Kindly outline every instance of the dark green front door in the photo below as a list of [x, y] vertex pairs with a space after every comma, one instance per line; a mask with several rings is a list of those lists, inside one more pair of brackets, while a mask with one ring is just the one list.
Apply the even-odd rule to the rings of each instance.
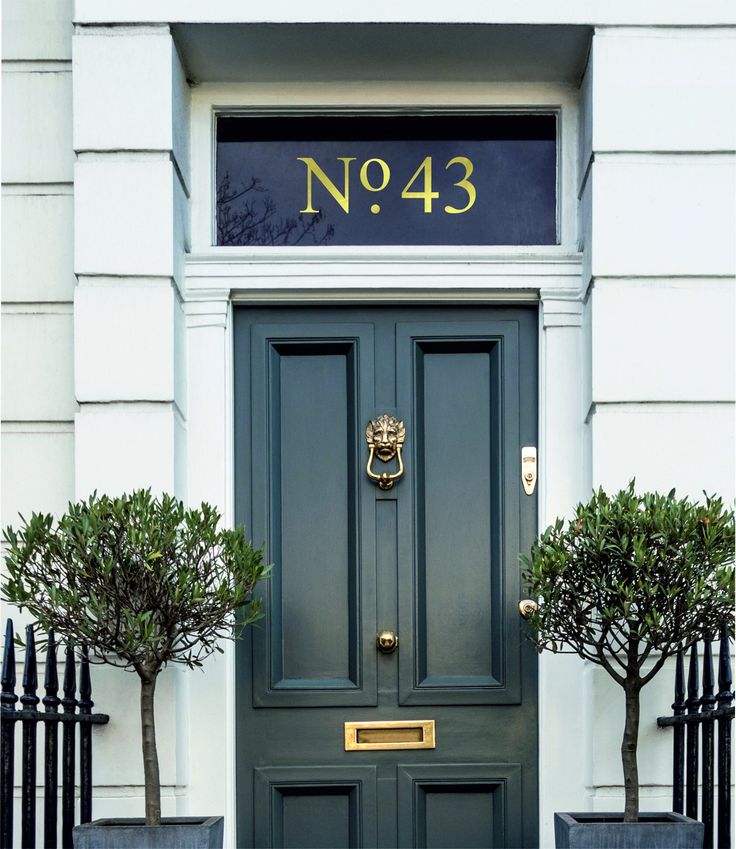
[[[537, 313], [533, 308], [350, 307], [352, 308], [240, 308], [235, 313], [235, 405], [236, 517], [264, 547], [275, 570], [263, 593], [266, 616], [237, 647], [237, 789], [238, 845], [265, 847], [531, 847], [537, 845], [537, 706], [536, 653], [523, 636], [517, 605], [521, 595], [518, 554], [528, 548], [535, 533], [536, 497], [525, 495], [521, 484], [521, 446], [536, 444]], [[345, 751], [344, 723], [435, 720], [435, 748]], [[384, 413], [405, 423], [404, 476], [385, 492], [367, 476], [366, 424]], [[398, 635], [398, 650], [379, 653], [375, 637], [384, 629]], [[396, 472], [397, 462], [375, 460], [373, 470]]]

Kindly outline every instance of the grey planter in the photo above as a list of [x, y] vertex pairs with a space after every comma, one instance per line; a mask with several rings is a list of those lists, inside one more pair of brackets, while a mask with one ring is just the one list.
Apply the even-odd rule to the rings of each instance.
[[73, 827], [73, 842], [75, 849], [223, 849], [223, 817], [175, 817], [163, 818], [161, 826], [146, 826], [144, 819], [124, 819], [120, 818], [102, 819]]
[[640, 813], [638, 823], [624, 823], [622, 813], [586, 813], [555, 813], [555, 844], [558, 849], [703, 849], [704, 827], [703, 823], [677, 813]]

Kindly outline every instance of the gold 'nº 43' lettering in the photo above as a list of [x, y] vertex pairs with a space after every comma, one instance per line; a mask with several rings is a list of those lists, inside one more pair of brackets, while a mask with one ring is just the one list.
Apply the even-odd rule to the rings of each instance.
[[[351, 163], [356, 161], [356, 157], [338, 157], [337, 161], [343, 163], [343, 176], [342, 189], [330, 178], [312, 157], [297, 157], [297, 160], [306, 164], [306, 206], [299, 212], [316, 214], [321, 211], [313, 206], [313, 194], [314, 178], [318, 181], [346, 214], [350, 213], [350, 185]], [[422, 200], [424, 213], [430, 214], [433, 210], [433, 201], [439, 198], [440, 193], [433, 189], [432, 170], [432, 156], [426, 156], [401, 191], [401, 199]], [[464, 175], [452, 185], [465, 192], [468, 201], [460, 208], [448, 204], [443, 207], [446, 214], [461, 214], [470, 210], [474, 205], [477, 195], [475, 186], [470, 180], [474, 167], [469, 157], [457, 156], [449, 160], [444, 167], [447, 172], [453, 165], [464, 168]], [[383, 191], [388, 185], [391, 178], [391, 169], [387, 162], [380, 158], [375, 157], [366, 160], [362, 165], [359, 172], [359, 181], [364, 189], [373, 193]], [[370, 209], [374, 212], [381, 208], [374, 204]]]

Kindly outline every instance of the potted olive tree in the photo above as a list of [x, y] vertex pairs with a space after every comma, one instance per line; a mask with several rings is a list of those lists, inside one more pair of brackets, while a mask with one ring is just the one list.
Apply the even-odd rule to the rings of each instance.
[[7, 578], [1, 587], [4, 599], [30, 612], [44, 630], [52, 628], [75, 643], [88, 645], [92, 660], [135, 671], [139, 679], [143, 762], [145, 782], [145, 820], [101, 820], [74, 828], [76, 847], [222, 847], [223, 817], [161, 818], [161, 797], [153, 699], [158, 675], [169, 663], [197, 667], [214, 651], [222, 651], [219, 640], [232, 637], [259, 617], [259, 603], [252, 595], [257, 582], [269, 575], [260, 551], [253, 548], [241, 528], [219, 529], [220, 513], [208, 504], [190, 510], [172, 496], [153, 497], [148, 489], [114, 498], [93, 494], [88, 500], [70, 504], [67, 513], [55, 522], [51, 515], [34, 514], [17, 529], [4, 530]]
[[538, 599], [538, 607], [529, 614], [535, 643], [540, 650], [574, 653], [603, 668], [624, 691], [625, 719], [621, 750], [625, 796], [624, 814], [555, 814], [555, 830], [557, 847], [613, 848], [618, 847], [660, 847], [667, 849], [702, 847], [702, 825], [679, 814], [640, 814], [637, 751], [641, 692], [679, 647], [714, 636], [725, 622], [733, 634], [734, 564], [734, 516], [717, 497], [707, 497], [704, 504], [676, 498], [675, 493], [636, 495], [633, 480], [627, 488], [610, 497], [601, 489], [585, 504], [578, 505], [570, 522], [558, 519], [535, 543], [529, 556], [522, 559], [526, 567], [524, 579], [530, 594]]

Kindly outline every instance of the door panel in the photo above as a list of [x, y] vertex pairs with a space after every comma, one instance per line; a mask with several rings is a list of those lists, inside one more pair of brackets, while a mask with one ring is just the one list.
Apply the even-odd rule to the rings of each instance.
[[288, 846], [297, 849], [355, 849], [376, 846], [375, 808], [376, 804], [376, 768], [363, 766], [350, 769], [332, 768], [273, 768], [257, 769], [255, 790], [256, 808], [259, 813], [256, 824], [256, 845], [266, 847]]
[[398, 503], [403, 511], [399, 526], [403, 536], [414, 535], [411, 557], [409, 542], [403, 543], [399, 583], [403, 641], [400, 667], [402, 704], [486, 704], [519, 703], [520, 691], [518, 647], [509, 643], [506, 635], [518, 633], [515, 605], [518, 598], [518, 526], [513, 522], [518, 510], [516, 483], [504, 488], [503, 472], [518, 451], [519, 407], [518, 323], [514, 322], [444, 322], [428, 324], [399, 324], [397, 331], [397, 370], [400, 402], [411, 412], [410, 431], [414, 436], [411, 482], [413, 493]]
[[466, 849], [495, 849], [499, 847], [514, 847], [522, 845], [521, 816], [521, 766], [517, 764], [453, 764], [440, 766], [400, 766], [398, 794], [400, 808], [411, 813], [400, 820], [398, 847], [402, 849], [445, 849], [449, 846], [457, 846]]
[[[237, 308], [235, 316], [235, 416], [236, 516], [274, 564], [273, 578], [263, 586], [265, 616], [236, 646], [238, 846], [507, 847], [534, 846], [537, 839], [537, 747], [536, 652], [523, 638], [516, 606], [519, 598], [518, 552], [529, 547], [535, 531], [535, 499], [523, 495], [520, 479], [520, 447], [536, 442], [536, 311], [531, 308], [378, 307], [374, 308]], [[430, 720], [435, 720], [436, 749], [344, 751], [343, 723]], [[365, 424], [386, 412], [405, 424], [404, 475], [387, 491], [366, 475]], [[398, 651], [379, 655], [375, 635], [384, 628], [398, 633]], [[397, 470], [395, 459], [384, 465], [376, 458], [373, 471]]]
[[372, 335], [370, 326], [344, 326], [336, 337], [333, 327], [298, 328], [264, 324], [253, 329], [251, 351], [253, 367], [253, 444], [263, 448], [253, 452], [253, 528], [261, 528], [270, 560], [279, 564], [267, 586], [268, 598], [264, 600], [265, 619], [254, 632], [254, 680], [257, 705], [375, 704], [375, 656], [368, 638], [375, 629], [375, 580], [370, 552], [361, 551], [361, 536], [370, 532], [372, 522], [367, 504], [361, 515], [359, 504], [359, 423], [372, 403]]

